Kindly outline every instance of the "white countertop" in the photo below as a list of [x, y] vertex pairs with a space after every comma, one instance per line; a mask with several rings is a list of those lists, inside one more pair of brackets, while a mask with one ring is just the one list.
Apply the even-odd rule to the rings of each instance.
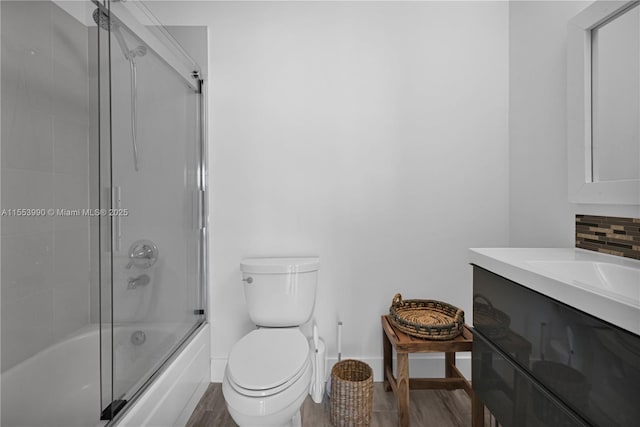
[[599, 318], [640, 336], [640, 261], [574, 248], [472, 248], [470, 252], [470, 263], [483, 268], [561, 302]]

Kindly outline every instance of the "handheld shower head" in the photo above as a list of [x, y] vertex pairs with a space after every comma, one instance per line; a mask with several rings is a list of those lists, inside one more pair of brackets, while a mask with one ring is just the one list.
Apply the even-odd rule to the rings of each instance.
[[111, 18], [105, 11], [99, 8], [96, 8], [92, 15], [94, 22], [101, 28], [106, 31], [109, 31], [113, 33], [125, 57], [128, 61], [130, 58], [130, 52], [128, 48], [120, 30], [120, 25], [116, 18]]
[[[94, 22], [101, 28], [107, 31], [111, 30], [112, 24], [109, 18], [108, 14], [100, 9], [101, 8], [96, 8], [92, 15]], [[117, 25], [114, 21], [113, 24]]]
[[99, 7], [95, 9], [92, 15], [95, 22], [102, 29], [114, 35], [123, 53], [125, 58], [129, 63], [131, 74], [131, 127], [133, 155], [134, 169], [138, 172], [138, 160], [136, 114], [137, 116], [137, 105], [136, 101], [137, 93], [137, 86], [136, 67], [135, 56], [144, 56], [147, 52], [147, 48], [143, 45], [137, 46], [133, 51], [129, 49], [120, 30], [122, 24], [116, 18], [111, 16], [103, 9]]

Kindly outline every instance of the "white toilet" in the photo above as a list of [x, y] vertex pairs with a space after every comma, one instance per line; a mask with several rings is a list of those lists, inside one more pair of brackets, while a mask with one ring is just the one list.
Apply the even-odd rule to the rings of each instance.
[[310, 387], [313, 369], [308, 340], [298, 327], [310, 320], [314, 309], [319, 261], [316, 257], [302, 258], [248, 258], [241, 262], [245, 295], [249, 316], [259, 328], [247, 334], [234, 345], [230, 353], [223, 381], [223, 394], [230, 414], [239, 427], [260, 426], [301, 426], [300, 409]]

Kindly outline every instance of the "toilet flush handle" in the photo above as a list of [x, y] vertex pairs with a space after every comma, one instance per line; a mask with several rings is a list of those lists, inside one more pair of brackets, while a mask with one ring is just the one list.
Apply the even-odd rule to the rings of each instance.
[[242, 281], [247, 283], [248, 284], [252, 284], [253, 282], [253, 278], [251, 277], [246, 277], [248, 278], [243, 278]]

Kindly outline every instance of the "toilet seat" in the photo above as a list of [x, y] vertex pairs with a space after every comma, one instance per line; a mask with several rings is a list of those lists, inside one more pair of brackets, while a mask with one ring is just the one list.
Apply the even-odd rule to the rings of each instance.
[[244, 388], [235, 383], [232, 378], [228, 374], [229, 385], [237, 392], [245, 396], [252, 397], [266, 397], [274, 395], [279, 393], [288, 388], [302, 377], [305, 373], [307, 369], [311, 362], [308, 360], [306, 364], [303, 367], [294, 377], [278, 386], [272, 388], [264, 389], [250, 389]]
[[227, 373], [229, 383], [238, 393], [253, 397], [268, 396], [278, 393], [287, 388], [304, 374], [310, 363], [308, 341], [298, 328], [265, 328], [252, 331], [234, 345], [228, 358]]
[[223, 379], [222, 390], [227, 408], [234, 421], [240, 426], [290, 426], [289, 422], [299, 411], [304, 400], [309, 393], [309, 386], [312, 376], [313, 364], [309, 363], [298, 380], [290, 383], [280, 392], [267, 396], [248, 396], [237, 391], [230, 382], [227, 370]]

